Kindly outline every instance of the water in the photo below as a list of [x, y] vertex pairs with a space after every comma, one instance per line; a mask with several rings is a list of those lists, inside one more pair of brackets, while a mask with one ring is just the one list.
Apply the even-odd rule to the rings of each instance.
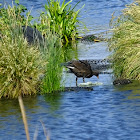
[[[133, 88], [123, 90], [122, 88], [117, 89], [110, 85], [105, 85], [95, 87], [92, 92], [88, 91], [70, 92], [65, 93], [60, 93], [56, 95], [48, 97], [38, 96], [37, 97], [25, 98], [24, 101], [27, 113], [30, 131], [30, 134], [32, 138], [36, 131], [38, 131], [38, 139], [40, 140], [45, 139], [42, 126], [40, 120], [42, 121], [46, 128], [49, 133], [52, 140], [58, 139], [59, 140], [91, 140], [95, 139], [100, 140], [138, 140], [140, 135], [140, 120], [139, 116], [140, 112], [140, 101], [139, 103], [140, 96], [134, 93], [133, 92]], [[1, 139], [3, 140], [7, 139], [11, 140], [21, 139], [25, 139], [23, 127], [24, 127], [21, 118], [20, 111], [17, 101], [1, 101], [0, 104], [1, 111], [0, 116], [0, 124], [1, 132], [0, 130]]]
[[[94, 76], [86, 81], [97, 82], [104, 84], [93, 87], [93, 91], [80, 91], [74, 92], [74, 91], [58, 93], [52, 96], [41, 96], [24, 98], [24, 102], [28, 119], [30, 135], [31, 139], [37, 138], [37, 140], [44, 140], [45, 138], [43, 127], [41, 123], [42, 122], [50, 136], [51, 140], [120, 140], [140, 140], [140, 94], [139, 83], [137, 82], [133, 83], [129, 85], [116, 87], [112, 85], [113, 75], [105, 74], [101, 74], [99, 80]], [[84, 22], [89, 30], [86, 34], [99, 33], [109, 30], [109, 23], [111, 15], [115, 10], [117, 15], [124, 7], [124, 6], [133, 1], [119, 0], [82, 0], [78, 8], [85, 4], [85, 6], [82, 11], [80, 19]], [[19, 105], [17, 100], [0, 100], [0, 140], [22, 140], [26, 139], [24, 129], [23, 123], [21, 117]], [[99, 59], [106, 58], [110, 54], [107, 50], [107, 43], [103, 42], [99, 43], [78, 43], [78, 59]], [[33, 5], [35, 9], [31, 11], [33, 15], [37, 15], [39, 10], [42, 10], [41, 5], [47, 1], [45, 0], [25, 0], [21, 3], [26, 5], [30, 9]], [[75, 75], [67, 73], [69, 74], [64, 74], [64, 78], [67, 86], [75, 86]], [[78, 83], [82, 83], [82, 79], [78, 78]], [[72, 2], [73, 6], [77, 1], [76, 0]], [[84, 30], [82, 25], [79, 30]]]

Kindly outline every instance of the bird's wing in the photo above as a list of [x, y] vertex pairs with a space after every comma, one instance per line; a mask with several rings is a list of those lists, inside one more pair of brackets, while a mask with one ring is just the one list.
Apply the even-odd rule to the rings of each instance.
[[78, 60], [74, 61], [73, 62], [71, 66], [75, 69], [74, 70], [80, 73], [86, 73], [90, 70], [88, 66], [84, 63], [80, 61], [76, 61]]
[[79, 62], [85, 67], [83, 68], [90, 69], [91, 69], [91, 67], [87, 60], [79, 60]]

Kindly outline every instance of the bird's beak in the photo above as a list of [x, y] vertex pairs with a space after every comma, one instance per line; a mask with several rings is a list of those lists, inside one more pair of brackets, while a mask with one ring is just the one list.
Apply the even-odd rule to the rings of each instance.
[[99, 76], [96, 77], [99, 79]]

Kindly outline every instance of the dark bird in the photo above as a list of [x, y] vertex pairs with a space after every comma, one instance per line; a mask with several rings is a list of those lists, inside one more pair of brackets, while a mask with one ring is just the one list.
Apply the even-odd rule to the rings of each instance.
[[44, 39], [44, 38], [39, 31], [35, 28], [33, 28], [29, 26], [22, 26], [23, 31], [24, 35], [24, 37], [28, 40], [26, 41], [30, 44], [38, 43], [42, 44]]
[[99, 77], [99, 72], [97, 71], [92, 71], [90, 64], [86, 61], [88, 60], [73, 60], [69, 62], [68, 62], [66, 66], [66, 67], [70, 69], [70, 71], [76, 75], [76, 87], [77, 85], [77, 81], [79, 77], [83, 77], [83, 82], [85, 82], [84, 78], [89, 78], [93, 76], [94, 74], [98, 79]]

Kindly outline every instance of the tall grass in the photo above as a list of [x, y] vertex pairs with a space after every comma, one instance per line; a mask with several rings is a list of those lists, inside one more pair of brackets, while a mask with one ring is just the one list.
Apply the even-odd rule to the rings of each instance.
[[5, 37], [0, 48], [0, 97], [3, 97], [16, 98], [20, 95], [30, 94], [34, 94], [36, 93], [36, 89], [39, 83], [38, 84], [39, 77], [43, 72], [42, 66], [40, 66], [44, 64], [44, 62], [41, 58], [41, 56], [37, 49], [36, 49], [32, 47], [29, 48], [26, 41], [24, 40], [22, 36], [17, 36], [17, 38], [14, 38], [14, 40], [7, 37]]
[[[63, 57], [61, 47], [61, 40], [55, 33], [51, 32], [49, 27], [47, 23], [44, 29], [44, 27], [44, 25], [36, 26], [39, 30], [43, 31], [47, 28], [47, 31], [45, 35], [45, 40], [43, 48], [37, 42], [36, 46], [32, 46], [28, 44], [26, 40], [23, 36], [22, 29], [23, 21], [22, 23], [21, 13], [17, 14], [17, 7], [13, 6], [14, 7], [8, 6], [7, 9], [2, 9], [3, 13], [2, 11], [0, 21], [2, 23], [1, 32], [1, 38], [2, 38], [0, 42], [1, 46], [1, 62], [1, 72], [0, 77], [2, 77], [0, 80], [2, 84], [0, 86], [1, 93], [1, 97], [6, 96], [4, 97], [17, 98], [19, 94], [20, 95], [29, 94], [35, 94], [37, 91], [37, 87], [39, 87], [39, 79], [40, 75], [46, 75], [43, 77], [42, 84], [42, 93], [50, 93], [54, 91], [58, 90], [61, 88], [61, 84], [62, 68], [60, 64], [62, 61]], [[26, 19], [26, 23], [28, 23], [28, 19]]]
[[70, 4], [72, 1], [65, 3], [65, 0], [63, 0], [62, 6], [60, 3], [60, 0], [47, 0], [47, 4], [45, 4], [45, 12], [43, 12], [40, 14], [40, 18], [41, 24], [47, 23], [52, 31], [59, 35], [61, 38], [63, 43], [65, 42], [69, 42], [71, 40], [75, 40], [78, 34], [77, 27], [78, 26], [77, 23], [79, 22], [78, 18], [80, 10], [80, 9], [76, 11], [75, 12], [75, 8], [79, 2], [72, 8]]
[[113, 35], [110, 41], [109, 46], [110, 51], [112, 51], [112, 55], [111, 57], [113, 61], [113, 68], [115, 76], [119, 78], [124, 78], [135, 79], [140, 80], [140, 13], [140, 0], [137, 1], [127, 6], [123, 11], [122, 15], [120, 15], [117, 19], [113, 21]]
[[54, 92], [62, 89], [61, 84], [62, 72], [62, 68], [60, 64], [63, 62], [63, 57], [64, 53], [62, 51], [62, 44], [61, 39], [55, 32], [51, 31], [49, 24], [44, 22], [43, 24], [39, 24], [35, 23], [34, 24], [38, 30], [42, 31], [43, 34], [45, 34], [45, 39], [44, 46], [43, 50], [42, 50], [45, 57], [43, 58], [48, 62], [45, 68], [45, 74], [42, 81], [41, 90], [41, 94], [52, 93]]
[[54, 46], [52, 47], [53, 46], [48, 46], [48, 48], [46, 52], [47, 53], [46, 56], [46, 60], [48, 60], [48, 64], [46, 66], [46, 70], [45, 75], [43, 79], [43, 82], [41, 88], [41, 93], [44, 94], [48, 93], [52, 93], [56, 91], [62, 90], [63, 89], [63, 85], [61, 84], [62, 74], [62, 67], [61, 65], [63, 58], [61, 53], [62, 49], [60, 48], [58, 48]]

